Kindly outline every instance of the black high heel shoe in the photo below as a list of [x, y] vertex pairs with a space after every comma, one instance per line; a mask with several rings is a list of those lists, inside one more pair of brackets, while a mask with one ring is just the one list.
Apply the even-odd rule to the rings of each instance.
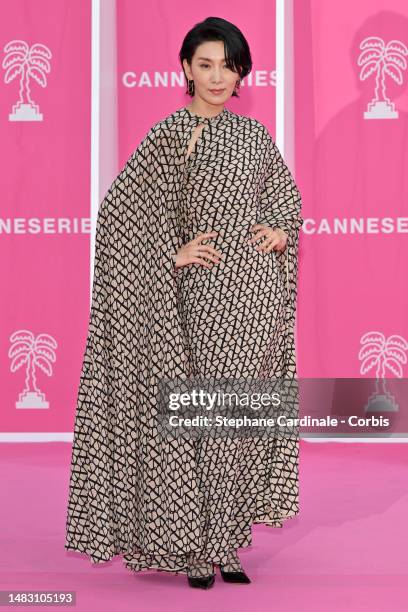
[[212, 587], [214, 583], [215, 579], [215, 573], [212, 574], [208, 576], [202, 577], [195, 576], [197, 577], [187, 575], [188, 579], [188, 582], [191, 587], [198, 588], [207, 589]]
[[244, 571], [227, 571], [223, 570], [222, 566], [220, 566], [220, 570], [222, 578], [225, 582], [246, 584], [251, 583], [251, 581]]

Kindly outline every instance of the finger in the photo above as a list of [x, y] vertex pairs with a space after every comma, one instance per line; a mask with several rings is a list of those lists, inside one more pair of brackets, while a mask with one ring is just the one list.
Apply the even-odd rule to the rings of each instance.
[[261, 233], [258, 233], [252, 237], [247, 240], [248, 244], [256, 243], [263, 235], [266, 235], [262, 232], [259, 232]]
[[204, 266], [205, 267], [211, 269], [211, 265], [209, 264], [203, 259], [199, 257], [193, 257], [191, 261], [191, 263], [197, 263]]
[[272, 244], [277, 244], [281, 243], [281, 239], [279, 236], [275, 235], [268, 235], [263, 241], [260, 246], [265, 247], [267, 247]]
[[[284, 250], [286, 243], [286, 234], [282, 237], [281, 233], [274, 230], [272, 235], [268, 235], [260, 245], [262, 251], [266, 251], [267, 247], [268, 249], [272, 243], [272, 247], [277, 247], [273, 250]], [[267, 252], [271, 252], [270, 248]]]
[[270, 250], [274, 249], [274, 247], [280, 244], [280, 239], [273, 238], [272, 240], [268, 240], [263, 242], [262, 244], [255, 247], [257, 251], [263, 252], [266, 248], [270, 248]]
[[207, 233], [202, 233], [197, 236], [194, 240], [195, 241], [200, 241], [209, 238], [214, 237], [219, 233], [215, 231]]
[[284, 239], [281, 239], [278, 245], [276, 250], [284, 251], [283, 250], [285, 249], [287, 242], [286, 238], [282, 238]]
[[[262, 234], [258, 237], [261, 238], [264, 236], [264, 239], [256, 246], [260, 246], [263, 245], [267, 240], [269, 244], [269, 241], [274, 239], [277, 240], [281, 240], [275, 235], [268, 235]], [[255, 237], [247, 241], [251, 244], [257, 242], [257, 237]]]
[[266, 239], [260, 244], [255, 247], [258, 251], [264, 251], [267, 249], [265, 248], [273, 247], [274, 241], [274, 239], [273, 238], [270, 238]]
[[196, 248], [196, 251], [202, 252], [211, 253], [216, 256], [220, 257], [224, 257], [224, 254], [223, 254], [210, 245], [200, 245], [200, 246]]
[[220, 259], [216, 256], [212, 254], [208, 253], [208, 255], [206, 252], [205, 257], [205, 258], [210, 260], [214, 262], [215, 263], [219, 263], [220, 261]]
[[271, 253], [272, 251], [279, 252], [280, 252], [280, 249], [276, 248], [275, 250], [272, 245], [271, 245], [267, 247], [262, 251], [266, 253]]
[[250, 231], [254, 231], [258, 229], [267, 229], [265, 228], [267, 227], [262, 224], [255, 224], [250, 227]]
[[267, 235], [269, 231], [268, 229], [264, 228], [261, 230], [257, 231], [257, 232], [255, 235], [248, 239], [248, 243], [252, 243], [257, 241], [258, 240], [263, 236]]

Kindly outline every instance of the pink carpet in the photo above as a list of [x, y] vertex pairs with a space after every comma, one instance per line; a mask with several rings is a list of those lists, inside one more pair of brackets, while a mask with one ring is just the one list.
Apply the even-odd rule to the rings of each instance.
[[253, 526], [253, 545], [240, 553], [243, 564], [252, 581], [250, 585], [225, 584], [218, 573], [213, 589], [205, 591], [188, 588], [185, 576], [152, 571], [134, 575], [125, 568], [120, 556], [105, 564], [93, 566], [84, 554], [64, 550], [64, 537], [71, 445], [66, 443], [0, 444], [2, 495], [1, 505], [0, 586], [1, 590], [76, 590], [77, 611], [174, 611], [195, 610], [305, 612], [404, 611], [408, 609], [408, 537], [407, 533], [408, 501], [408, 444], [318, 443], [302, 442], [300, 462], [300, 516], [289, 520], [281, 530], [259, 525]]

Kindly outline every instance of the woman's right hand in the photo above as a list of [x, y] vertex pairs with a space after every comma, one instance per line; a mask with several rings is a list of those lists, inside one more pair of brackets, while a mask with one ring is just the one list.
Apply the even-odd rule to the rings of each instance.
[[192, 240], [179, 248], [175, 257], [175, 268], [177, 269], [190, 264], [196, 263], [210, 269], [212, 268], [212, 264], [206, 262], [204, 257], [215, 263], [219, 263], [220, 259], [224, 256], [213, 247], [207, 244], [202, 244], [202, 241], [217, 235], [217, 232], [211, 232], [209, 233], [202, 233]]

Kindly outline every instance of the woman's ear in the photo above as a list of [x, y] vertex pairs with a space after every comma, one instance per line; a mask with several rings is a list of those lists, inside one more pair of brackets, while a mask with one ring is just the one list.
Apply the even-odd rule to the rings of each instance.
[[188, 63], [187, 59], [183, 59], [183, 65], [184, 69], [187, 79], [191, 79], [191, 75], [189, 63]]

